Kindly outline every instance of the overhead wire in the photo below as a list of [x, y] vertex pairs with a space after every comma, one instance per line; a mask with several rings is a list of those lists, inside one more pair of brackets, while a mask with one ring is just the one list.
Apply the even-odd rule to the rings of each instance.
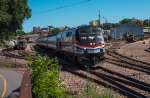
[[85, 3], [90, 1], [92, 0], [86, 0], [79, 2], [75, 3], [62, 6], [50, 9], [42, 11], [37, 12], [32, 14], [32, 15], [36, 15], [47, 12], [56, 10], [60, 9], [74, 6]]

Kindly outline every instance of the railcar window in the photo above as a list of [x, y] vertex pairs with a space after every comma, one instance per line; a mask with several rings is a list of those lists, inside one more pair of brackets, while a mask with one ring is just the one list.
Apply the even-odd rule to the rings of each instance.
[[66, 32], [63, 32], [62, 34], [62, 38], [66, 37]]
[[61, 38], [62, 34], [62, 32], [58, 34], [57, 37], [58, 39]]
[[72, 34], [72, 32], [67, 32], [66, 37], [70, 37]]

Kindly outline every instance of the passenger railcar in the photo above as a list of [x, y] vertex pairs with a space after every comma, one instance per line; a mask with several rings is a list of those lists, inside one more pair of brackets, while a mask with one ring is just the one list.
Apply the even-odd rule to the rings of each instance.
[[58, 53], [62, 56], [66, 57], [64, 58], [72, 59], [77, 63], [87, 66], [95, 66], [99, 63], [97, 62], [101, 62], [104, 60], [105, 46], [104, 42], [103, 31], [101, 28], [94, 26], [83, 26], [78, 28], [72, 29], [62, 32], [61, 32], [55, 36], [42, 38], [39, 38], [36, 42], [37, 45], [43, 46], [47, 48], [55, 50]]
[[23, 39], [19, 39], [17, 43], [17, 49], [25, 49], [27, 46], [27, 40]]

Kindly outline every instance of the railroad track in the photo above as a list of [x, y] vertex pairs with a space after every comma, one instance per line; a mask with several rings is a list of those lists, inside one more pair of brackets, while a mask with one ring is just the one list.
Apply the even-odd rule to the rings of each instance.
[[8, 58], [12, 58], [25, 59], [25, 57], [29, 55], [34, 56], [35, 54], [35, 52], [33, 52], [26, 50], [27, 51], [23, 50], [11, 50], [9, 51], [5, 49], [5, 51], [4, 49], [1, 53], [2, 55], [7, 57]]
[[150, 53], [150, 47], [146, 49], [145, 50], [145, 51]]
[[[124, 67], [125, 68], [134, 70], [139, 72], [139, 74], [133, 74], [133, 76], [136, 75], [140, 75], [142, 73], [148, 74], [149, 76], [150, 72], [150, 64], [148, 63], [147, 63], [133, 59], [129, 57], [122, 55], [117, 52], [115, 47], [112, 47], [107, 50], [106, 51], [107, 56], [106, 57], [106, 62], [113, 64], [114, 64], [114, 66]], [[135, 91], [139, 92], [140, 93], [144, 93], [144, 95], [148, 95], [145, 97], [150, 97], [150, 92], [149, 90], [150, 86], [149, 82], [147, 86], [144, 81], [142, 84], [143, 86], [141, 87], [140, 88], [141, 84], [137, 84], [137, 83], [141, 83], [143, 81], [138, 81], [132, 78], [132, 83], [134, 81], [135, 81], [134, 83], [134, 87], [133, 85], [130, 81], [130, 83], [132, 87], [131, 88], [129, 84], [129, 87]], [[117, 77], [117, 79], [120, 79], [121, 77], [120, 78], [117, 76], [115, 76], [115, 78]], [[121, 83], [125, 83], [123, 81], [119, 80]], [[128, 79], [131, 79], [131, 78], [128, 77]], [[126, 83], [128, 83], [127, 80]], [[142, 87], [144, 86], [145, 84], [145, 87]], [[145, 88], [149, 87], [148, 88], [148, 89]], [[143, 91], [141, 90], [142, 88], [143, 90]], [[137, 87], [139, 88], [136, 88]]]
[[[150, 84], [146, 83], [130, 77], [122, 74], [120, 73], [115, 72], [105, 68], [101, 67], [100, 66], [95, 69], [88, 69], [88, 73], [87, 70], [84, 68], [78, 67], [74, 64], [71, 63], [73, 62], [67, 62], [67, 61], [60, 58], [59, 59], [59, 63], [63, 65], [62, 70], [63, 70], [76, 75], [82, 78], [87, 79], [87, 77], [94, 82], [100, 85], [102, 85], [106, 87], [108, 87], [115, 90], [116, 91], [128, 97], [133, 98], [146, 98], [150, 97]], [[42, 50], [43, 49], [38, 48], [38, 52], [43, 55], [47, 55], [47, 52]], [[82, 72], [78, 72], [77, 70], [82, 70]], [[90, 76], [86, 75], [89, 73], [90, 73]], [[142, 67], [137, 66], [140, 68]], [[145, 68], [144, 66], [143, 68]]]
[[21, 55], [25, 56], [25, 57], [29, 55], [31, 56], [35, 56], [36, 55], [35, 50], [32, 50], [33, 48], [30, 44], [30, 50], [31, 48], [30, 52], [29, 50], [18, 50], [18, 53]]
[[[99, 66], [100, 67], [98, 67], [94, 70], [89, 68], [87, 73], [86, 70], [82, 68], [81, 69], [85, 72], [81, 73], [80, 73], [74, 70], [74, 68], [70, 68], [71, 65], [72, 67], [72, 64], [65, 61], [62, 61], [61, 59], [61, 64], [65, 65], [65, 68], [64, 65], [62, 69], [65, 71], [67, 71], [71, 73], [86, 79], [87, 77], [91, 80], [100, 85], [104, 85], [103, 86], [111, 88], [122, 94], [123, 94], [128, 97], [135, 98], [146, 98], [150, 97], [150, 95], [146, 95], [149, 94], [150, 90], [150, 84], [145, 83], [141, 81], [135, 79], [119, 73], [115, 72], [112, 71]], [[91, 76], [96, 78], [92, 78], [88, 76], [87, 75], [89, 71], [90, 75]], [[76, 67], [75, 69], [77, 70]], [[87, 74], [84, 73], [86, 72]]]
[[12, 51], [3, 50], [2, 53], [2, 55], [7, 57], [7, 59], [12, 58], [16, 58], [23, 59], [23, 55], [20, 55], [18, 51], [19, 50], [10, 50]]
[[107, 51], [107, 55], [109, 56], [106, 57], [106, 61], [115, 65], [125, 67], [123, 68], [127, 68], [135, 70], [149, 74], [150, 74], [150, 64], [148, 63], [147, 63], [140, 61], [132, 59], [126, 56], [124, 56], [120, 54], [115, 51]]

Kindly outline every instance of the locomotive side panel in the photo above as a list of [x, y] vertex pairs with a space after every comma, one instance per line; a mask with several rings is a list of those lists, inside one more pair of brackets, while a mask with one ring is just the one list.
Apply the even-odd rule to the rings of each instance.
[[57, 39], [57, 46], [58, 50], [63, 51], [69, 52], [70, 53], [74, 53], [74, 45], [73, 41], [74, 43], [74, 38], [75, 30], [70, 30], [66, 31], [61, 34], [61, 38]]

